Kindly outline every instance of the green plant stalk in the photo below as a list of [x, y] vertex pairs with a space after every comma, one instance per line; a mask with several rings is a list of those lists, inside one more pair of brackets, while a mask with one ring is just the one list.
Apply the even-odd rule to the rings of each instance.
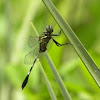
[[50, 67], [57, 82], [61, 91], [63, 96], [65, 100], [71, 100], [71, 98], [62, 80], [57, 70], [56, 69], [56, 68], [53, 63], [48, 54], [46, 53], [48, 52], [45, 52], [45, 56], [47, 61], [48, 61]]
[[[46, 59], [48, 62], [52, 71], [55, 78], [58, 84], [63, 96], [65, 100], [71, 100], [71, 98], [62, 80], [54, 65], [49, 56], [46, 51], [45, 54]], [[33, 24], [31, 23], [33, 30], [34, 30], [36, 35], [39, 36], [37, 31]]]
[[69, 40], [77, 53], [84, 64], [94, 79], [100, 88], [100, 71], [97, 66], [92, 59], [82, 44], [73, 31], [66, 21], [64, 20], [55, 7], [50, 1], [51, 0], [42, 0], [45, 5], [48, 9], [54, 18], [55, 20], [58, 24], [62, 30]]
[[45, 81], [50, 95], [52, 100], [57, 100], [57, 99], [50, 84], [48, 79], [43, 68], [42, 67], [41, 62], [40, 65], [41, 72], [43, 76]]
[[[42, 67], [41, 62], [40, 63], [40, 68], [44, 78], [48, 89], [50, 95], [52, 100], [57, 100], [52, 88], [49, 82], [44, 70]], [[32, 27], [35, 32], [35, 33], [39, 38], [39, 35], [35, 27], [32, 22], [30, 23]]]

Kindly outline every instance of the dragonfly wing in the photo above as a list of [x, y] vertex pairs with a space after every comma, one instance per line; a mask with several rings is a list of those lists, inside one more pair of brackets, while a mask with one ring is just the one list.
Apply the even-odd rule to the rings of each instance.
[[30, 34], [28, 41], [29, 48], [30, 46], [31, 48], [35, 46], [37, 43], [38, 45], [38, 37], [34, 37], [31, 35]]
[[26, 64], [31, 65], [33, 62], [39, 51], [39, 46], [35, 46], [37, 47], [25, 55], [24, 62]]

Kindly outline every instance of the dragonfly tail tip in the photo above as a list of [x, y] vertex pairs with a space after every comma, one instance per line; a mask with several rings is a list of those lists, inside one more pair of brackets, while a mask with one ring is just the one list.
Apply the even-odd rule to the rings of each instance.
[[28, 74], [22, 84], [21, 89], [23, 90], [26, 85], [28, 81], [29, 74]]

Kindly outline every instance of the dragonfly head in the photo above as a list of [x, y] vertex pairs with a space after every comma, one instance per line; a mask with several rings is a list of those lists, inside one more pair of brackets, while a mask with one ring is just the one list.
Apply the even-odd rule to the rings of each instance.
[[46, 31], [51, 34], [53, 31], [53, 29], [51, 25], [47, 25], [49, 26], [46, 26]]

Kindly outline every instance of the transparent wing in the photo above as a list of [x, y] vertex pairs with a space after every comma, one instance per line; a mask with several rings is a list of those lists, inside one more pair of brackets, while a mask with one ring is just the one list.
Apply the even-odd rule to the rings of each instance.
[[24, 63], [30, 65], [32, 64], [39, 51], [39, 46], [37, 45], [33, 50], [26, 54], [24, 59]]
[[31, 48], [37, 45], [38, 43], [38, 37], [34, 37], [31, 35], [30, 34], [28, 41], [29, 48], [30, 46]]

